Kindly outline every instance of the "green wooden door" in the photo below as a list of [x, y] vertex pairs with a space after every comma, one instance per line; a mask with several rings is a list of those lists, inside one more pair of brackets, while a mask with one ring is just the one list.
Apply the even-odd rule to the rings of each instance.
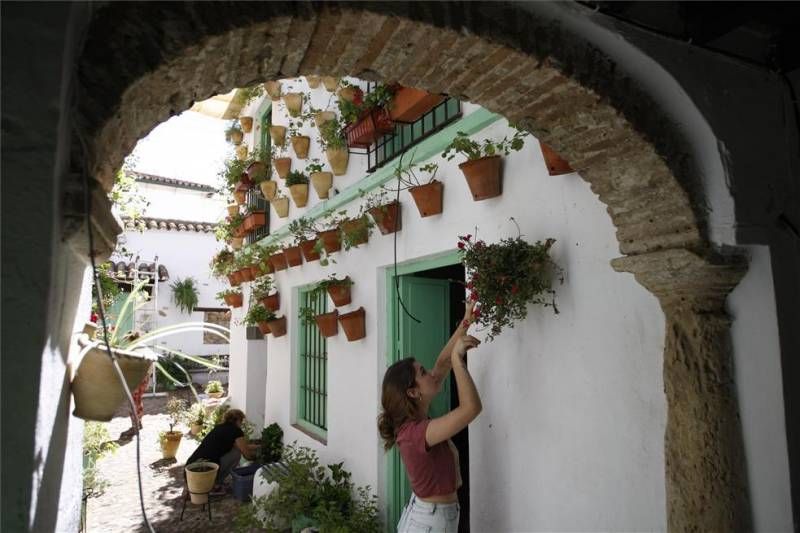
[[[392, 297], [389, 301], [390, 310], [388, 314], [392, 319], [391, 326], [394, 332], [392, 347], [392, 363], [411, 355], [424, 365], [426, 369], [431, 371], [439, 354], [449, 338], [448, 329], [450, 311], [449, 298], [449, 283], [445, 280], [441, 280], [401, 276], [399, 286], [403, 302], [410, 313], [421, 322], [416, 322], [402, 311], [397, 309], [396, 290], [392, 284]], [[411, 490], [405, 470], [396, 447], [389, 452], [387, 481], [388, 485], [388, 508], [387, 529], [391, 532], [395, 531], [403, 508], [410, 498]], [[440, 394], [433, 400], [429, 413], [431, 417], [441, 416], [450, 410], [450, 376], [445, 379]]]

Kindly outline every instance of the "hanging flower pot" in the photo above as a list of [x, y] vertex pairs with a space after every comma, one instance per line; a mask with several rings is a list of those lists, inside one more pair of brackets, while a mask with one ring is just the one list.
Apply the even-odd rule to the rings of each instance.
[[280, 197], [276, 196], [270, 202], [276, 213], [279, 218], [284, 218], [288, 216], [289, 208], [289, 201], [288, 197], [282, 196]]
[[160, 443], [163, 459], [174, 459], [177, 453], [182, 437], [182, 433], [177, 431], [166, 431], [160, 438]]
[[345, 136], [349, 147], [368, 148], [382, 136], [394, 132], [394, 125], [388, 112], [384, 109], [374, 109], [360, 117], [357, 121], [345, 127]]
[[330, 92], [334, 92], [339, 84], [339, 78], [331, 76], [322, 76], [322, 82], [326, 90]]
[[304, 258], [306, 262], [312, 262], [320, 259], [320, 254], [316, 251], [314, 249], [317, 241], [313, 239], [308, 240], [300, 241], [300, 247]]
[[243, 242], [244, 238], [242, 237], [234, 237], [230, 240], [230, 244], [233, 249], [236, 250], [240, 249], [243, 245]]
[[338, 176], [346, 174], [349, 160], [349, 151], [345, 148], [328, 148], [325, 152], [328, 161], [332, 169], [334, 175]]
[[234, 199], [235, 200], [237, 204], [241, 205], [245, 204], [246, 200], [246, 192], [247, 191], [235, 189], [233, 193]]
[[[72, 392], [75, 399], [74, 415], [85, 420], [110, 421], [118, 408], [126, 398], [126, 393], [119, 381], [118, 377], [105, 348], [105, 344], [92, 342], [87, 334], [81, 334], [77, 341], [79, 346], [85, 353], [81, 359], [71, 383]], [[157, 358], [149, 352], [115, 349], [120, 367], [130, 391], [136, 388]]]
[[265, 321], [258, 321], [257, 325], [262, 335], [268, 335], [270, 332], [269, 323]]
[[364, 338], [366, 336], [365, 327], [365, 311], [363, 307], [360, 308], [352, 312], [340, 315], [338, 319], [341, 324], [347, 338], [350, 342]]
[[286, 258], [283, 252], [280, 252], [275, 254], [270, 255], [269, 260], [271, 265], [275, 271], [279, 271], [287, 269], [287, 263]]
[[308, 199], [308, 183], [303, 183], [301, 184], [294, 184], [289, 186], [290, 193], [294, 202], [297, 207], [305, 207], [307, 203]]
[[427, 184], [410, 188], [409, 190], [422, 218], [442, 213], [443, 205], [443, 183], [436, 180], [434, 180]]
[[273, 311], [277, 311], [280, 307], [280, 296], [278, 291], [273, 294], [265, 297], [260, 300], [260, 303], [267, 309]]
[[336, 307], [340, 307], [351, 303], [351, 283], [348, 277], [338, 284], [328, 284], [326, 289], [333, 302]]
[[474, 200], [478, 201], [502, 195], [501, 156], [491, 156], [469, 161], [459, 164], [459, 167], [465, 176]]
[[306, 79], [308, 84], [310, 88], [314, 89], [318, 88], [321, 82], [321, 78], [320, 76], [312, 75], [308, 75], [310, 76], [306, 76]]
[[245, 171], [245, 174], [251, 182], [256, 183], [265, 180], [267, 176], [268, 172], [268, 168], [265, 162], [258, 161], [254, 161], [249, 165]]
[[542, 153], [550, 176], [560, 175], [572, 173], [574, 172], [569, 163], [550, 147], [544, 143], [540, 141], [540, 148]]
[[276, 146], [281, 147], [285, 146], [285, 139], [287, 128], [284, 126], [277, 125], [273, 125], [269, 127], [270, 134], [273, 144]]
[[338, 310], [334, 310], [333, 312], [316, 315], [314, 319], [322, 335], [326, 338], [336, 336], [338, 333], [338, 322], [337, 320], [339, 315]]
[[233, 233], [234, 237], [239, 238], [243, 238], [246, 234], [247, 232], [244, 226], [244, 224], [242, 224], [233, 229]]
[[[227, 273], [227, 277], [231, 286], [239, 286], [242, 282], [242, 278], [238, 275], [238, 271], [234, 271], [228, 274]], [[226, 302], [227, 304], [227, 299]]]
[[340, 99], [350, 102], [354, 102], [358, 98], [359, 100], [363, 99], [363, 90], [358, 87], [349, 85], [340, 88], [338, 94]]
[[307, 159], [310, 145], [310, 137], [306, 136], [299, 135], [291, 136], [291, 143], [296, 155], [300, 159]]
[[273, 158], [273, 164], [276, 172], [281, 179], [285, 179], [288, 174], [291, 170], [292, 158], [288, 157], [283, 157], [279, 158]]
[[228, 293], [224, 294], [223, 298], [226, 304], [234, 308], [238, 308], [243, 306], [243, 295], [240, 291], [239, 293]]
[[235, 203], [227, 205], [227, 209], [229, 216], [236, 216], [239, 212], [239, 204]]
[[241, 144], [235, 148], [235, 152], [236, 156], [239, 161], [245, 161], [248, 157], [248, 153], [247, 146], [243, 144]]
[[368, 221], [365, 216], [359, 218], [347, 220], [341, 223], [340, 228], [345, 233], [350, 246], [358, 246], [367, 243], [369, 238], [369, 230]]
[[264, 83], [265, 90], [270, 97], [272, 101], [276, 101], [280, 99], [281, 93], [281, 85], [280, 81], [269, 81]]
[[198, 461], [185, 466], [185, 470], [187, 486], [192, 504], [204, 504], [208, 503], [208, 494], [213, 488], [219, 468], [218, 464], [212, 462]]
[[270, 201], [274, 199], [277, 192], [277, 182], [270, 180], [266, 180], [259, 183], [259, 186], [264, 198]]
[[243, 131], [236, 129], [229, 131], [230, 142], [237, 146], [241, 144], [243, 140]]
[[262, 227], [266, 224], [266, 213], [263, 211], [256, 211], [249, 214], [245, 217], [242, 225], [246, 232], [250, 232]]
[[315, 113], [314, 118], [315, 124], [317, 128], [320, 128], [323, 124], [336, 118], [335, 112], [331, 111], [322, 111]]
[[300, 246], [296, 246], [292, 247], [288, 247], [284, 249], [284, 254], [286, 258], [287, 263], [289, 267], [299, 266], [302, 265], [302, 255], [301, 251]]
[[283, 101], [286, 106], [288, 112], [291, 117], [298, 117], [302, 111], [303, 97], [302, 93], [288, 93], [282, 96]]
[[332, 172], [312, 172], [310, 176], [312, 184], [317, 194], [318, 198], [323, 199], [327, 199], [329, 196], [329, 191], [332, 186], [333, 176]]
[[249, 267], [240, 270], [241, 278], [242, 276], [243, 281], [248, 282], [253, 281], [254, 277], [251, 272]]
[[400, 203], [396, 201], [388, 204], [371, 208], [369, 212], [382, 234], [384, 235], [393, 233], [401, 229], [401, 214]]
[[247, 116], [240, 116], [239, 119], [239, 123], [241, 126], [244, 133], [251, 133], [253, 126], [253, 117]]
[[280, 337], [286, 334], [287, 328], [286, 316], [284, 316], [268, 322], [269, 329], [271, 334], [275, 337]]
[[257, 265], [251, 265], [249, 268], [250, 273], [253, 279], [256, 279], [262, 275], [266, 273], [262, 271], [262, 270], [261, 266], [256, 264]]
[[413, 123], [440, 103], [446, 98], [441, 95], [428, 93], [428, 92], [409, 87], [401, 87], [395, 91], [390, 113], [393, 120], [406, 123]]
[[341, 236], [339, 228], [335, 228], [335, 229], [323, 231], [318, 233], [318, 238], [322, 240], [323, 247], [328, 254], [341, 250]]

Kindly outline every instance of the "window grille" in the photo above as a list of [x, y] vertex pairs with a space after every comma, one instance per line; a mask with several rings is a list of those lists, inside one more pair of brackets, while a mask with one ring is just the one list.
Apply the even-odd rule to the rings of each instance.
[[[298, 316], [298, 322], [300, 326], [299, 345], [299, 372], [298, 417], [301, 421], [327, 432], [327, 345], [325, 337], [321, 335], [319, 329], [313, 321], [305, 325]], [[327, 297], [324, 291], [307, 290], [300, 293], [301, 306], [311, 308], [315, 315], [327, 312]]]

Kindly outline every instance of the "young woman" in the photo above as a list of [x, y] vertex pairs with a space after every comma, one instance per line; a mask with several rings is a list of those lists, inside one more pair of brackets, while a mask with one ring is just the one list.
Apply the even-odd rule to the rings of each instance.
[[[423, 530], [435, 532], [457, 532], [460, 509], [456, 490], [461, 486], [458, 451], [449, 439], [475, 419], [482, 409], [481, 401], [464, 361], [466, 352], [481, 343], [466, 332], [472, 320], [472, 304], [468, 303], [464, 318], [441, 352], [431, 373], [412, 357], [399, 361], [388, 368], [385, 374], [382, 387], [382, 411], [378, 420], [379, 431], [387, 451], [396, 444], [410, 480], [412, 494], [397, 526], [398, 533]], [[459, 406], [448, 413], [431, 420], [427, 414], [431, 402], [441, 389], [442, 383], [452, 368], [458, 389]]]

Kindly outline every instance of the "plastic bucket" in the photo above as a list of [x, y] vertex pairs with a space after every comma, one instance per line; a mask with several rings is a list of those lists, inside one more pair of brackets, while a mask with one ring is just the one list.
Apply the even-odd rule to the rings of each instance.
[[260, 469], [262, 465], [257, 463], [232, 469], [231, 473], [233, 484], [233, 497], [240, 501], [245, 502], [250, 500], [252, 495], [254, 478], [256, 472]]

